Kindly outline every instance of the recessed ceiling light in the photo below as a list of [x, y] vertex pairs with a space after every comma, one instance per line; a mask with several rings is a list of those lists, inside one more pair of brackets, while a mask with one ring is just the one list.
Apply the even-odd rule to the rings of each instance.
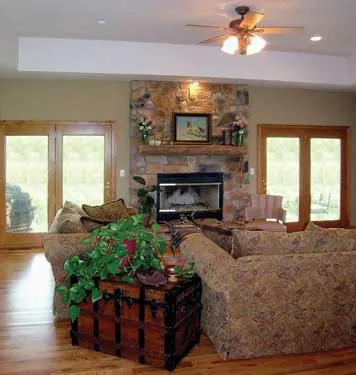
[[316, 35], [310, 38], [310, 40], [314, 42], [316, 42], [322, 40], [322, 36]]
[[101, 19], [97, 20], [97, 23], [101, 25], [103, 25], [107, 24], [107, 20], [105, 19]]

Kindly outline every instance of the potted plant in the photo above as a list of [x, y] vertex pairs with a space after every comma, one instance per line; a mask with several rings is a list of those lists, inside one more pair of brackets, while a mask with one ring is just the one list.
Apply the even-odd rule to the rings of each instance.
[[138, 200], [139, 207], [138, 208], [140, 214], [141, 212], [144, 216], [144, 222], [145, 226], [148, 226], [152, 215], [155, 211], [156, 205], [155, 201], [151, 194], [159, 189], [157, 185], [150, 185], [152, 186], [146, 185], [145, 179], [140, 176], [133, 176], [133, 180], [143, 186], [136, 191], [136, 193]]
[[[93, 303], [101, 299], [104, 293], [97, 287], [96, 280], [105, 280], [111, 277], [119, 278], [123, 282], [133, 283], [136, 273], [140, 271], [161, 270], [161, 257], [165, 250], [166, 244], [165, 240], [157, 235], [159, 224], [154, 224], [149, 231], [144, 227], [142, 215], [135, 215], [125, 219], [121, 219], [91, 232], [89, 236], [82, 241], [87, 244], [94, 242], [93, 248], [81, 257], [77, 255], [69, 258], [65, 261], [64, 266], [67, 278], [76, 281], [69, 285], [65, 284], [57, 285], [55, 289], [61, 296], [64, 303], [69, 304], [69, 317], [73, 322], [79, 315], [80, 311], [79, 304], [90, 298]], [[134, 250], [129, 255], [127, 240], [135, 241]]]

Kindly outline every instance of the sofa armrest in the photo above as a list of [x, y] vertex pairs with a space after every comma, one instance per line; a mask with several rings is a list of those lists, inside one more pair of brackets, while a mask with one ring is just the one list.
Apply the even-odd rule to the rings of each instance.
[[203, 329], [213, 343], [220, 356], [225, 359], [227, 358], [231, 343], [231, 321], [230, 302], [229, 297], [231, 293], [232, 283], [230, 277], [231, 273], [230, 266], [234, 261], [232, 257], [215, 243], [201, 233], [191, 233], [186, 236], [180, 245], [180, 249], [184, 258], [195, 263], [195, 269], [201, 278], [203, 287], [202, 294], [202, 303], [203, 307], [202, 314], [202, 323]]
[[234, 260], [228, 253], [211, 240], [201, 233], [192, 233], [185, 236], [180, 245], [180, 250], [184, 258], [195, 263], [195, 269], [201, 278], [209, 287], [217, 292], [222, 292], [227, 295], [227, 286], [225, 280], [231, 273], [231, 264]]
[[[88, 233], [74, 233], [72, 234], [50, 234], [46, 236], [43, 241], [43, 245], [46, 259], [51, 263], [52, 268], [56, 284], [64, 282], [65, 273], [63, 267], [65, 260], [69, 257], [76, 255], [80, 255], [91, 249], [93, 247], [93, 243], [85, 245], [81, 242], [84, 238], [88, 237]], [[94, 237], [93, 240], [94, 243]]]

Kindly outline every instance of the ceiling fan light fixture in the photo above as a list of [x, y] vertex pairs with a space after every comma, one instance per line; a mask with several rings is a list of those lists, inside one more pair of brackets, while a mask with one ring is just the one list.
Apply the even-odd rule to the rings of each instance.
[[238, 41], [237, 37], [233, 36], [229, 36], [224, 42], [222, 47], [221, 49], [222, 51], [231, 55], [234, 55], [236, 51], [238, 48]]
[[246, 55], [250, 55], [261, 52], [261, 51], [266, 45], [267, 44], [265, 40], [261, 37], [257, 35], [252, 35], [251, 34], [249, 46], [248, 44], [247, 49]]

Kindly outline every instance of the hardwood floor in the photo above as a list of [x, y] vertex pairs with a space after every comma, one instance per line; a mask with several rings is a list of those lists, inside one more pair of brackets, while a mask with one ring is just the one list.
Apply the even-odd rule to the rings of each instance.
[[[68, 334], [69, 324], [65, 322], [54, 324], [51, 314], [51, 305], [53, 280], [50, 268], [42, 253], [31, 251], [9, 251], [1, 251], [0, 274], [0, 374], [25, 375], [73, 374], [80, 375], [125, 375], [166, 374], [167, 371], [125, 360], [112, 356], [72, 346]], [[259, 358], [251, 360], [236, 360], [222, 361], [217, 355], [213, 346], [204, 335], [201, 341], [178, 366], [175, 371], [177, 374], [194, 375], [213, 375], [228, 374], [251, 375], [290, 375], [294, 374], [311, 375], [349, 375], [356, 374], [356, 348], [323, 353]]]

